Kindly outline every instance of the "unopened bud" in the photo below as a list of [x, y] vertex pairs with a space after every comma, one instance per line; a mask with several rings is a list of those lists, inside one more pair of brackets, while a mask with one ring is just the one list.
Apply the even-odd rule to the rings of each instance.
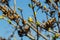
[[33, 20], [30, 16], [28, 19], [29, 22], [33, 22]]
[[58, 12], [58, 16], [60, 19], [60, 12]]

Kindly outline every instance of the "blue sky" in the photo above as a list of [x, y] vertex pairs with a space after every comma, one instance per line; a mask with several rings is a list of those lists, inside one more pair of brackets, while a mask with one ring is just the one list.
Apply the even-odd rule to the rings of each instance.
[[[27, 20], [29, 16], [30, 18], [30, 16], [33, 17], [33, 13], [31, 8], [28, 7], [28, 4], [32, 2], [29, 0], [16, 0], [16, 9], [17, 12], [20, 16], [20, 13], [18, 9], [17, 8], [19, 8], [19, 7], [23, 9], [23, 15], [25, 20]], [[8, 24], [8, 22], [2, 19], [0, 21], [0, 36], [7, 39], [10, 34], [14, 31], [14, 28], [12, 28], [12, 25]], [[43, 19], [44, 20], [46, 21], [46, 17], [45, 13], [42, 13], [41, 8], [37, 13], [37, 18], [41, 23]], [[16, 30], [14, 37], [15, 36], [17, 40], [20, 40], [20, 36], [19, 38], [18, 34]], [[13, 9], [14, 8], [14, 4], [13, 0], [11, 0], [10, 3], [11, 8]], [[30, 40], [32, 39], [28, 39], [30, 38], [24, 36], [23, 39], [24, 40]], [[47, 5], [43, 3], [44, 1], [45, 0], [40, 0], [42, 4], [42, 5], [46, 5], [48, 7]], [[31, 28], [32, 34], [34, 34], [35, 37], [36, 34]], [[48, 32], [44, 33], [46, 32], [42, 32], [42, 34], [46, 34], [47, 33], [48, 35]], [[43, 38], [42, 38], [42, 37], [38, 39], [41, 40], [39, 39], [44, 40]], [[1, 10], [0, 12], [0, 16], [2, 14]], [[12, 39], [13, 40], [14, 36]]]

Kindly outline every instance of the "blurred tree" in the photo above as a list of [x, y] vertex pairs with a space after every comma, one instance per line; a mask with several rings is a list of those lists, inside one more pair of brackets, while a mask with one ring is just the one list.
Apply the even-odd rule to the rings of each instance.
[[[14, 0], [14, 10], [10, 7], [10, 5], [9, 5], [10, 3], [9, 3], [11, 0], [0, 0], [0, 11], [2, 11], [2, 13], [0, 17], [0, 19], [2, 19], [8, 22], [8, 24], [12, 25], [13, 28], [14, 28], [14, 30], [7, 39], [6, 38], [3, 38], [1, 37], [0, 40], [11, 40], [11, 38], [13, 38], [14, 37], [14, 39], [13, 40], [23, 40], [23, 37], [26, 36], [32, 40], [41, 40], [41, 39], [38, 39], [41, 38], [41, 37], [44, 38], [45, 40], [57, 40], [60, 37], [60, 11], [59, 10], [60, 9], [59, 5], [60, 5], [60, 1], [59, 0], [44, 0], [44, 2], [41, 2], [41, 0], [38, 1], [38, 0], [29, 0], [31, 3], [28, 4], [28, 7], [32, 9], [32, 12], [33, 12], [33, 17], [28, 17], [28, 20], [26, 20], [24, 19], [23, 10], [22, 8], [18, 8], [19, 11], [20, 11], [21, 15], [18, 14], [18, 11], [16, 11], [16, 2], [17, 0]], [[42, 11], [42, 14], [45, 13], [45, 15], [42, 16], [39, 16], [37, 17], [37, 14], [39, 15], [38, 12], [39, 11], [39, 13], [41, 14]], [[16, 39], [16, 37], [15, 37], [15, 33], [18, 34], [18, 35], [21, 39]], [[44, 19], [44, 21], [43, 22], [39, 20], [39, 18]], [[38, 10], [41, 9], [41, 11]], [[33, 34], [33, 32], [36, 32]], [[44, 3], [45, 5], [42, 4]], [[43, 16], [45, 16], [45, 18]], [[16, 33], [16, 31], [18, 32]], [[49, 33], [51, 33], [51, 35]], [[47, 4], [48, 4], [48, 7]], [[38, 17], [40, 17], [38, 18]], [[31, 29], [33, 29], [31, 30]], [[44, 34], [44, 33], [46, 33]], [[34, 34], [36, 34], [34, 35]], [[26, 10], [27, 11], [27, 10]], [[27, 14], [28, 15], [28, 14]], [[46, 19], [46, 20], [45, 19]], [[9, 29], [9, 28], [8, 28]], [[58, 29], [57, 28], [58, 28]], [[57, 29], [57, 30], [56, 30]], [[33, 31], [32, 31], [33, 30]], [[35, 37], [36, 37], [36, 38]], [[43, 39], [42, 40], [43, 40]]]

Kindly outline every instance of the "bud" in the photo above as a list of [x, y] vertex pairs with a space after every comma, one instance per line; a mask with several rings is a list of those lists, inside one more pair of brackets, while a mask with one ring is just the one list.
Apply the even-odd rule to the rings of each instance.
[[7, 6], [2, 7], [4, 8], [5, 11], [7, 8]]
[[25, 25], [26, 24], [26, 20], [24, 20], [21, 22]]
[[30, 0], [35, 3], [37, 1], [35, 0]]
[[54, 2], [59, 2], [59, 0], [54, 0]]
[[7, 20], [9, 24], [11, 24], [11, 20]]
[[23, 37], [23, 30], [18, 30], [18, 35], [21, 37]]
[[49, 9], [46, 9], [46, 12], [49, 12]]
[[53, 23], [57, 20], [54, 18], [51, 19], [44, 23], [44, 28], [48, 30], [49, 30], [49, 28], [53, 27]]
[[26, 33], [29, 31], [29, 26], [25, 26], [24, 29]]
[[41, 3], [39, 2], [37, 2], [37, 6], [41, 6]]
[[14, 19], [14, 15], [9, 16], [11, 15], [8, 16], [10, 20], [13, 20]]
[[46, 0], [46, 3], [51, 3], [52, 0]]
[[58, 16], [60, 19], [60, 12], [58, 12]]
[[17, 9], [20, 10], [22, 13], [22, 9], [20, 8]]
[[38, 22], [37, 20], [36, 25], [39, 26], [40, 24], [39, 20]]
[[37, 12], [36, 14], [36, 10], [34, 13], [34, 16], [36, 16]]
[[29, 7], [33, 9], [33, 6], [30, 4], [28, 4]]
[[58, 6], [55, 6], [55, 9], [58, 10]]
[[57, 33], [55, 33], [55, 37], [58, 38], [59, 36], [59, 34]]
[[30, 16], [28, 19], [29, 22], [33, 22], [33, 20]]
[[4, 0], [0, 1], [3, 3], [6, 1]]
[[46, 10], [46, 6], [44, 6], [44, 10]]
[[15, 15], [15, 19], [18, 19], [20, 16], [19, 15]]
[[0, 16], [0, 19], [3, 19], [4, 17], [5, 16]]

